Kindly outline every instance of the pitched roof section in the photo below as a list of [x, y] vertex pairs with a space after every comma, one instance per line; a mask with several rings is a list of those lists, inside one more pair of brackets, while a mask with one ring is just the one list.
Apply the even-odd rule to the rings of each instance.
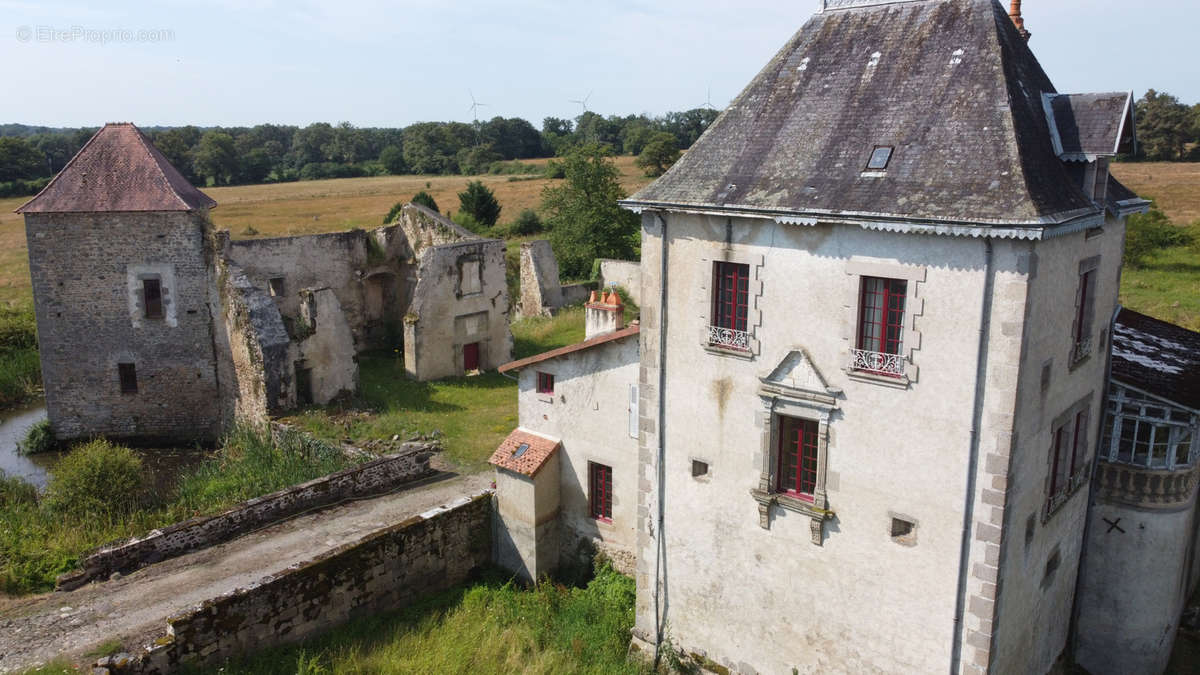
[[1118, 316], [1112, 338], [1112, 378], [1163, 399], [1172, 401], [1194, 410], [1200, 410], [1200, 334], [1186, 329], [1124, 308]]
[[1051, 126], [1053, 141], [1059, 157], [1065, 161], [1094, 161], [1098, 157], [1111, 157], [1123, 152], [1131, 152], [1134, 139], [1133, 94], [1128, 92], [1097, 94], [1044, 94], [1044, 107]]
[[636, 336], [640, 333], [640, 326], [639, 322], [633, 322], [626, 328], [594, 337], [588, 340], [501, 365], [497, 370], [502, 373], [517, 370], [549, 360], [629, 337]]
[[190, 211], [215, 207], [216, 202], [189, 183], [134, 125], [129, 123], [109, 123], [99, 130], [38, 195], [17, 209], [17, 213], [65, 213]]
[[[940, 224], [1044, 226], [1100, 213], [1068, 175], [1052, 144], [1041, 95], [1055, 90], [1007, 13], [995, 0], [917, 0], [884, 4], [871, 3], [817, 14], [802, 28], [668, 173], [623, 203], [634, 208], [675, 208], [760, 214], [782, 220], [888, 220]], [[895, 148], [885, 171], [867, 171], [868, 161], [877, 145]]]
[[491, 464], [532, 478], [561, 446], [560, 441], [517, 428], [498, 447], [489, 460]]

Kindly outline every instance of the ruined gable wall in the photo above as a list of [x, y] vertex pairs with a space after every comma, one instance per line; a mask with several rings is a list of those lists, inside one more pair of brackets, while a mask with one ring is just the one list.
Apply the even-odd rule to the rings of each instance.
[[[464, 374], [464, 344], [479, 343], [480, 370], [492, 369], [511, 360], [512, 338], [509, 328], [509, 300], [505, 274], [505, 246], [504, 241], [477, 239], [460, 243], [428, 247], [421, 251], [412, 303], [405, 318], [405, 361], [407, 373], [419, 380], [428, 380]], [[472, 269], [466, 263], [478, 263], [479, 292], [467, 292], [472, 286], [463, 287], [462, 271]]]
[[[205, 213], [113, 213], [109, 214], [26, 214], [26, 228], [48, 414], [58, 438], [68, 440], [103, 435], [131, 440], [177, 442], [214, 441], [221, 433], [223, 417], [219, 400], [213, 328], [209, 305], [213, 268]], [[164, 319], [144, 319], [141, 310], [142, 278], [155, 275], [162, 280]], [[117, 363], [135, 363], [138, 389], [136, 394], [121, 394]]]
[[538, 316], [547, 316], [563, 305], [562, 290], [557, 262], [549, 242], [544, 240], [521, 243], [520, 262], [520, 289], [521, 295], [518, 305], [519, 315], [523, 317]]
[[221, 261], [220, 266], [222, 327], [228, 338], [229, 352], [222, 357], [228, 362], [232, 376], [223, 382], [223, 394], [232, 400], [235, 421], [260, 425], [268, 422], [270, 414], [294, 405], [295, 399], [290, 353], [290, 341], [276, 303], [262, 289], [251, 283], [239, 266]]
[[358, 369], [351, 328], [341, 308], [337, 297], [330, 288], [301, 291], [302, 299], [301, 321], [307, 328], [302, 339], [296, 339], [294, 360], [305, 368], [311, 369], [311, 391], [313, 403], [323, 406], [344, 392], [354, 393], [357, 389], [358, 379]]

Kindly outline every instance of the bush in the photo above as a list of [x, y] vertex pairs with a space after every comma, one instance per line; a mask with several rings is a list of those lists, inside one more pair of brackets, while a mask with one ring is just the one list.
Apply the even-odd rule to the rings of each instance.
[[467, 184], [467, 189], [457, 194], [460, 201], [460, 214], [464, 212], [469, 214], [478, 223], [486, 229], [494, 227], [499, 218], [502, 208], [496, 199], [494, 193], [480, 181], [472, 181]]
[[18, 477], [5, 475], [4, 470], [0, 470], [0, 508], [6, 508], [19, 505], [36, 505], [37, 494], [36, 487]]
[[1144, 267], [1152, 255], [1160, 249], [1189, 245], [1195, 242], [1195, 238], [1191, 231], [1174, 225], [1162, 211], [1153, 207], [1148, 213], [1131, 215], [1127, 222], [1124, 263], [1132, 267]]
[[106, 440], [101, 439], [77, 446], [54, 466], [47, 489], [47, 504], [51, 510], [75, 517], [94, 515], [110, 516], [131, 512], [137, 508], [145, 495], [146, 483], [141, 459], [128, 448], [115, 445]]
[[20, 349], [37, 347], [36, 321], [32, 305], [22, 307], [0, 307], [0, 351]]
[[476, 234], [484, 235], [489, 233], [490, 228], [484, 224], [479, 222], [472, 214], [466, 211], [460, 211], [452, 216], [453, 222], [470, 231]]
[[48, 419], [43, 419], [31, 426], [22, 440], [18, 442], [18, 450], [20, 454], [29, 455], [46, 452], [54, 448], [55, 439]]
[[[426, 191], [422, 190], [413, 196], [411, 203], [423, 206], [437, 213], [441, 212], [435, 200]], [[426, 182], [426, 187], [430, 188], [430, 183]]]
[[508, 232], [513, 235], [522, 236], [535, 234], [543, 231], [544, 225], [541, 219], [533, 209], [525, 209], [520, 213], [515, 221], [508, 227]]
[[544, 172], [544, 177], [548, 179], [562, 179], [566, 177], [566, 170], [565, 165], [562, 161], [552, 160], [547, 163]]

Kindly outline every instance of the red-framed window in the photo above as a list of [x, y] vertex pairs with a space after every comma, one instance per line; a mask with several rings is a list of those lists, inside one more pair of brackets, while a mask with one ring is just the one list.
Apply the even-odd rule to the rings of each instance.
[[537, 372], [537, 393], [544, 394], [553, 394], [554, 390], [555, 378], [553, 374], [541, 372]]
[[1049, 508], [1053, 510], [1077, 483], [1079, 477], [1086, 467], [1088, 414], [1088, 410], [1083, 409], [1054, 430], [1052, 440], [1048, 497]]
[[1075, 331], [1074, 340], [1077, 346], [1083, 344], [1089, 336], [1091, 326], [1094, 303], [1096, 276], [1096, 270], [1092, 269], [1080, 275], [1078, 294], [1079, 300], [1075, 320]]
[[1067, 483], [1070, 458], [1064, 456], [1068, 447], [1069, 432], [1067, 424], [1055, 430], [1053, 438], [1052, 461], [1050, 481], [1050, 496], [1056, 495], [1063, 489]]
[[787, 417], [780, 417], [780, 426], [777, 477], [777, 491], [811, 501], [816, 490], [818, 463], [818, 445], [819, 423], [813, 420], [805, 420]]
[[714, 278], [712, 303], [711, 326], [745, 332], [747, 327], [749, 296], [749, 265], [740, 263], [724, 262], [714, 262]]
[[589, 491], [590, 515], [597, 520], [612, 521], [612, 471], [611, 467], [589, 461]]
[[905, 312], [907, 285], [906, 280], [871, 277], [862, 277], [859, 325], [857, 345], [860, 350], [897, 355], [901, 353], [903, 342], [903, 328]]
[[1086, 457], [1086, 443], [1088, 420], [1088, 412], [1086, 409], [1077, 413], [1074, 423], [1071, 461], [1070, 466], [1070, 475], [1074, 477], [1083, 470]]

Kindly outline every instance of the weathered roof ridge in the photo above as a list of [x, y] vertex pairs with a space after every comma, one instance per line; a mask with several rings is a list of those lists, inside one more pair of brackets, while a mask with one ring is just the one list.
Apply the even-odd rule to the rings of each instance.
[[[801, 28], [666, 174], [621, 204], [629, 208], [711, 212], [772, 218], [785, 223], [844, 222], [870, 226], [891, 221], [926, 223], [945, 233], [1038, 238], [1102, 220], [1102, 210], [1082, 193], [1054, 151], [1040, 95], [1056, 91], [1005, 10], [994, 0], [924, 0], [863, 5], [857, 11], [818, 12]], [[868, 160], [877, 145], [895, 148], [885, 170], [868, 171]], [[1006, 234], [1005, 228], [1030, 228]]]
[[878, 7], [878, 6], [929, 1], [927, 0], [821, 0], [821, 7], [818, 9], [818, 13], [822, 12], [841, 11]]
[[171, 211], [190, 211], [215, 207], [217, 203], [190, 183], [132, 122], [107, 123], [96, 132], [48, 184], [35, 196], [17, 209], [16, 213]]

